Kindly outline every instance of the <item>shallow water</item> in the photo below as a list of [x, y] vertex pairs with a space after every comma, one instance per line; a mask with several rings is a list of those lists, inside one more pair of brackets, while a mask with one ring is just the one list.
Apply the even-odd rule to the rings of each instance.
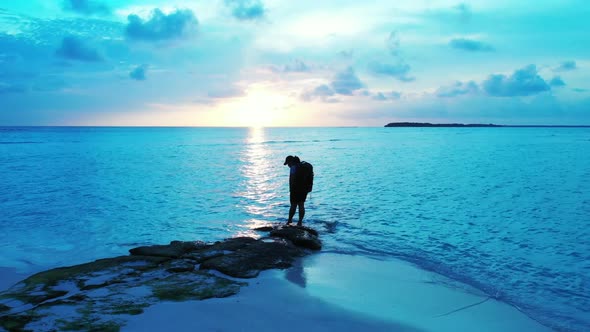
[[295, 154], [312, 163], [316, 174], [314, 190], [307, 202], [306, 224], [321, 230], [326, 250], [375, 256], [396, 256], [468, 283], [504, 301], [515, 304], [531, 316], [556, 329], [581, 331], [590, 329], [590, 137], [590, 129], [582, 128], [127, 128], [0, 128], [0, 251], [0, 266], [13, 267], [26, 272], [127, 253], [130, 247], [174, 240], [216, 240], [240, 234], [251, 234], [252, 226], [285, 220], [288, 208], [288, 170], [282, 163], [286, 154]]

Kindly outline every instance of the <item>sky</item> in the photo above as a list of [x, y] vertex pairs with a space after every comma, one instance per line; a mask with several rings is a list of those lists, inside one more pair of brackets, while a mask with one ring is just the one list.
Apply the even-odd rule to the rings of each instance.
[[476, 123], [590, 125], [590, 4], [585, 0], [495, 0], [451, 1], [419, 0], [405, 1], [297, 0], [0, 0], [0, 125], [167, 126], [382, 126], [390, 122]]

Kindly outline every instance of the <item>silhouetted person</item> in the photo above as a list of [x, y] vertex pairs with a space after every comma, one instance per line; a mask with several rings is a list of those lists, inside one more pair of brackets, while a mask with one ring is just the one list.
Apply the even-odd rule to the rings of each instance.
[[291, 224], [294, 215], [298, 206], [299, 209], [299, 219], [297, 225], [301, 227], [305, 212], [305, 208], [304, 204], [308, 193], [312, 191], [314, 174], [312, 165], [306, 162], [301, 162], [297, 156], [287, 156], [283, 165], [288, 165], [290, 169], [289, 183], [290, 195], [290, 207], [287, 225]]

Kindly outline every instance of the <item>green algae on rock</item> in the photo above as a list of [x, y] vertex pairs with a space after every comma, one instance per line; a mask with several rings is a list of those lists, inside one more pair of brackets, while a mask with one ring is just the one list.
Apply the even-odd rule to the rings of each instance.
[[152, 289], [154, 296], [162, 300], [176, 301], [199, 300], [216, 297], [224, 297], [236, 294], [239, 290], [240, 286], [247, 285], [244, 283], [240, 283], [227, 279], [215, 276], [209, 273], [202, 271], [198, 271], [193, 273], [185, 273], [172, 275], [164, 279], [156, 280], [150, 285]]
[[22, 314], [8, 315], [4, 316], [0, 316], [0, 326], [4, 328], [5, 330], [10, 331], [25, 331], [24, 327], [31, 322], [36, 320], [37, 316], [33, 313], [29, 314], [24, 313]]
[[224, 277], [211, 270], [236, 278], [251, 278], [257, 276], [261, 270], [290, 267], [297, 258], [311, 252], [307, 248], [318, 249], [322, 246], [315, 231], [301, 227], [271, 226], [265, 231], [271, 231], [270, 236], [259, 239], [240, 237], [214, 243], [173, 241], [168, 245], [146, 246], [130, 249], [131, 255], [97, 260], [93, 262], [54, 269], [38, 273], [16, 284], [5, 292], [0, 293], [0, 326], [8, 331], [80, 331], [118, 331], [125, 323], [125, 316], [141, 314], [145, 308], [161, 301], [179, 301], [198, 300], [235, 295], [246, 283]]

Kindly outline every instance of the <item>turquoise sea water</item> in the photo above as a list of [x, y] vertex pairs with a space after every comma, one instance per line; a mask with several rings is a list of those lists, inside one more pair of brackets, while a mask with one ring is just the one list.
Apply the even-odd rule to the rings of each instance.
[[590, 331], [590, 128], [165, 128], [0, 128], [0, 267], [14, 267], [24, 273], [126, 253], [131, 247], [177, 240], [217, 240], [232, 236], [253, 234], [252, 227], [271, 222], [285, 222], [288, 210], [288, 168], [282, 164], [286, 154], [295, 154], [312, 163], [316, 174], [314, 190], [307, 202], [306, 224], [321, 230], [326, 251], [401, 258], [472, 285], [501, 300], [514, 304], [528, 315], [557, 330]]

